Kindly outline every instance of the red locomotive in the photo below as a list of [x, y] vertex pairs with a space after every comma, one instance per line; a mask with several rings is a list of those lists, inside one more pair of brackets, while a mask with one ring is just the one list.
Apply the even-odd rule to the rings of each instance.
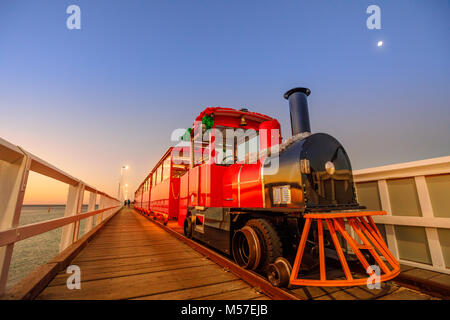
[[[311, 134], [307, 101], [310, 91], [306, 88], [294, 88], [285, 93], [284, 97], [289, 101], [292, 137], [282, 143], [280, 125], [276, 119], [246, 109], [216, 108], [206, 108], [195, 120], [193, 127], [187, 130], [180, 144], [169, 149], [146, 178], [135, 193], [135, 208], [156, 218], [161, 216], [166, 224], [169, 219], [177, 219], [186, 237], [196, 239], [230, 256], [241, 266], [267, 275], [272, 284], [278, 286], [297, 285], [343, 286], [364, 284], [373, 280], [384, 281], [395, 277], [400, 271], [399, 264], [388, 249], [371, 216], [386, 213], [364, 211], [357, 201], [349, 157], [341, 144], [332, 136], [322, 133]], [[334, 274], [332, 280], [327, 274], [327, 267], [340, 265], [342, 271]], [[371, 276], [360, 276], [350, 270], [359, 266]]]

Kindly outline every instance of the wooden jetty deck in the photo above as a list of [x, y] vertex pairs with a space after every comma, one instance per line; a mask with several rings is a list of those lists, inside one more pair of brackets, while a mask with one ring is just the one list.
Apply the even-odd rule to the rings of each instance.
[[124, 208], [103, 227], [95, 237], [75, 258], [70, 264], [80, 266], [81, 274], [81, 289], [69, 290], [66, 284], [69, 275], [64, 270], [59, 273], [40, 294], [36, 299], [212, 299], [268, 299], [245, 282], [208, 259], [187, 245], [173, 237], [155, 224], [128, 208]]
[[[175, 237], [153, 222], [129, 208], [124, 208], [107, 222], [71, 262], [70, 264], [79, 266], [81, 271], [81, 289], [68, 289], [66, 282], [69, 276], [64, 270], [58, 273], [39, 295], [36, 299], [46, 300], [87, 299], [92, 300], [101, 299], [172, 300], [196, 299], [247, 300], [266, 300], [270, 298], [257, 290], [237, 276], [223, 268]], [[369, 290], [363, 286], [355, 287], [301, 287], [291, 288], [290, 292], [300, 299], [328, 300], [403, 299], [425, 300], [434, 298], [428, 295], [389, 282], [383, 284], [382, 288], [377, 290]], [[170, 223], [170, 228], [178, 233], [182, 232], [176, 223]]]

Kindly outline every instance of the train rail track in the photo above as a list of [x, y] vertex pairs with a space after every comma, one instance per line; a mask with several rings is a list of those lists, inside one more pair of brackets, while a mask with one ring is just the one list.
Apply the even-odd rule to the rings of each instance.
[[396, 281], [392, 281], [384, 282], [379, 289], [369, 289], [363, 286], [347, 287], [291, 287], [288, 289], [274, 287], [270, 282], [260, 275], [250, 270], [244, 269], [236, 264], [225, 256], [196, 241], [186, 238], [182, 232], [182, 228], [172, 224], [165, 225], [149, 216], [136, 211], [137, 212], [170, 234], [230, 272], [234, 274], [252, 286], [257, 290], [263, 293], [273, 300], [308, 300], [312, 299], [323, 300], [362, 300], [407, 299], [428, 300], [437, 298], [415, 290]]
[[231, 272], [263, 293], [273, 300], [303, 300], [301, 297], [286, 290], [272, 286], [268, 281], [259, 275], [251, 271], [242, 268], [224, 256], [193, 240], [187, 238], [181, 233], [173, 228], [164, 225], [160, 222], [142, 214], [146, 218], [159, 226], [170, 234], [183, 242], [198, 252], [209, 258], [209, 259]]

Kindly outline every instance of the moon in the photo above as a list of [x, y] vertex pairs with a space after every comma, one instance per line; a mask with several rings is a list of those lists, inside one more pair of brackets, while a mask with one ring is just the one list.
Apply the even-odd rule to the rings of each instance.
[[381, 40], [377, 42], [377, 46], [379, 47], [383, 46], [383, 40], [382, 42]]

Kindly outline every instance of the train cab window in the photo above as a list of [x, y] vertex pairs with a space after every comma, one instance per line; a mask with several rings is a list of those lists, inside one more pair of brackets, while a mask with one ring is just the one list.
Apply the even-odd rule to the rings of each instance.
[[178, 148], [174, 148], [173, 152], [172, 153], [172, 177], [176, 178], [180, 177], [189, 169], [190, 163], [190, 155], [189, 148], [187, 147], [182, 147]]
[[210, 140], [211, 130], [205, 131], [207, 132], [202, 133], [201, 130], [197, 130], [199, 131], [194, 137], [192, 140], [194, 153], [194, 166], [195, 166], [208, 162], [209, 158], [209, 154]]
[[169, 178], [170, 177], [171, 163], [171, 159], [169, 155], [164, 161], [162, 165], [162, 179], [163, 181]]
[[258, 158], [259, 146], [259, 138], [256, 130], [246, 130], [243, 134], [239, 136], [237, 143], [237, 161], [240, 163], [251, 164], [256, 162]]
[[228, 165], [235, 163], [256, 163], [258, 158], [259, 146], [259, 139], [258, 132], [252, 129], [245, 130], [240, 128], [235, 128], [216, 126], [214, 133], [215, 135], [215, 164]]

